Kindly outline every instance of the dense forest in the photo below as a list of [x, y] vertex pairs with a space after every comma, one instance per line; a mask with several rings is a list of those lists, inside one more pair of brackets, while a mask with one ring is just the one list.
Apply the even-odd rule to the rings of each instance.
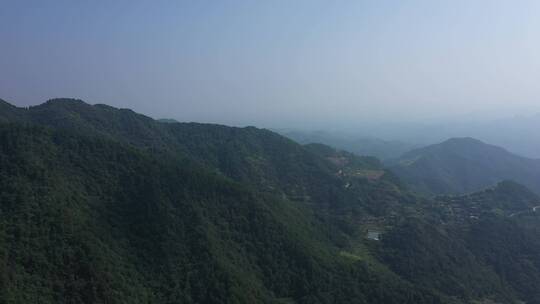
[[[57, 99], [27, 109], [0, 102], [0, 303], [484, 303], [540, 303], [540, 219], [535, 212], [540, 200], [535, 193], [512, 181], [505, 181], [481, 191], [464, 195], [448, 195], [429, 198], [412, 191], [375, 158], [360, 156], [319, 144], [301, 145], [270, 131], [253, 127], [237, 128], [218, 125], [157, 121], [129, 110], [102, 105], [89, 105], [79, 100]], [[374, 231], [381, 236], [377, 240], [366, 236]]]

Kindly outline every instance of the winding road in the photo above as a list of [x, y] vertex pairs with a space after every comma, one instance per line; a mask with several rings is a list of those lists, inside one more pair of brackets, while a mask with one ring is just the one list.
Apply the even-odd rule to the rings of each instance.
[[[519, 214], [523, 214], [530, 211], [530, 210], [524, 210], [526, 211], [521, 211], [510, 214], [509, 217], [512, 217]], [[539, 207], [540, 209], [540, 206], [536, 206], [531, 208], [531, 209], [534, 212], [536, 212]]]

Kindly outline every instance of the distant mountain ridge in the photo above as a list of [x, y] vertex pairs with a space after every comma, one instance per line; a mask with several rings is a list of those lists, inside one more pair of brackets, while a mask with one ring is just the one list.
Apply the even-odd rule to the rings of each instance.
[[282, 130], [276, 130], [277, 132], [302, 144], [320, 143], [351, 152], [358, 155], [373, 156], [383, 160], [397, 157], [409, 150], [418, 145], [397, 141], [388, 141], [377, 138], [364, 136], [360, 136], [349, 133], [314, 131]]
[[453, 138], [441, 143], [413, 150], [406, 153], [396, 160], [390, 163], [389, 168], [415, 189], [422, 192], [436, 194], [457, 194], [477, 191], [495, 184], [503, 180], [513, 180], [528, 187], [537, 193], [540, 193], [540, 160], [523, 157], [513, 154], [502, 148], [484, 143], [476, 139], [469, 138]]

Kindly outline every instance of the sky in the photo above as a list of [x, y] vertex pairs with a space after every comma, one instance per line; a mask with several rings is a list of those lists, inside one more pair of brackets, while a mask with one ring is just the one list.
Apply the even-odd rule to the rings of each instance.
[[406, 1], [320, 1], [314, 0], [276, 1], [144, 1], [0, 0], [0, 97], [18, 106], [36, 105], [54, 97], [71, 97], [133, 110], [157, 118], [174, 118], [178, 120], [272, 127], [301, 127], [352, 126], [367, 122], [408, 122], [466, 118], [479, 119], [539, 113], [540, 107], [540, 1], [499, 0]]

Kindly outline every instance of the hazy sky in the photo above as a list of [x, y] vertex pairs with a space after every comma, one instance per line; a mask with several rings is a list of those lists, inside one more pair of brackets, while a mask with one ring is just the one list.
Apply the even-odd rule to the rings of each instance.
[[408, 121], [477, 115], [500, 116], [540, 112], [540, 1], [451, 0], [447, 1], [314, 1], [194, 1], [54, 1], [0, 0], [0, 97], [19, 105], [34, 105], [53, 97], [77, 97], [92, 103], [105, 103], [119, 107], [127, 107], [154, 117], [170, 117], [185, 121], [217, 122], [231, 124], [251, 124], [276, 127], [311, 125], [352, 124], [367, 121]]

